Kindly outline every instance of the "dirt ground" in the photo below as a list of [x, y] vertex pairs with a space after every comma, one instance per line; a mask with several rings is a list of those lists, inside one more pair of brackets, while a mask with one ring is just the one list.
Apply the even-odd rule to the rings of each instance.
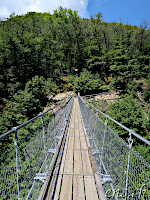
[[102, 94], [95, 97], [94, 100], [96, 101], [100, 101], [98, 100], [102, 101], [106, 101], [105, 100], [109, 103], [107, 104], [114, 103], [117, 98], [120, 98], [119, 95], [120, 94], [114, 91], [112, 91], [108, 94], [102, 93]]
[[65, 99], [71, 95], [73, 94], [75, 94], [71, 91], [68, 92], [60, 93], [56, 95], [53, 99], [53, 100], [58, 101], [62, 101], [60, 100]]
[[[72, 91], [67, 92], [57, 94], [54, 98], [53, 96], [52, 100], [55, 100], [53, 101], [58, 102], [64, 99], [66, 99], [67, 100], [70, 96], [74, 94]], [[55, 107], [56, 105], [57, 104], [53, 103], [48, 107], [44, 107], [43, 113], [50, 109]], [[55, 113], [55, 110], [54, 111]]]

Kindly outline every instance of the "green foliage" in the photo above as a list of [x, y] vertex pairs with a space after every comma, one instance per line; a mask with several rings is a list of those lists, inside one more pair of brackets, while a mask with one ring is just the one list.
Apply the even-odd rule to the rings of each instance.
[[[124, 95], [122, 99], [120, 100], [119, 100], [113, 104], [110, 105], [108, 113], [112, 118], [118, 121], [122, 124], [138, 133], [143, 136], [143, 137], [147, 135], [148, 121], [143, 113], [141, 105], [137, 103], [136, 99], [131, 95]], [[124, 132], [119, 133], [123, 135], [124, 135]]]
[[[73, 90], [82, 94], [98, 93], [102, 91], [108, 91], [110, 87], [121, 90], [125, 93], [130, 94], [136, 99], [138, 95], [137, 91], [143, 93], [142, 97], [149, 105], [150, 93], [149, 95], [150, 88], [149, 83], [150, 77], [148, 77], [150, 61], [150, 31], [142, 26], [139, 28], [135, 26], [126, 25], [115, 23], [108, 23], [101, 20], [103, 16], [101, 12], [97, 13], [94, 18], [86, 19], [79, 18], [77, 11], [60, 7], [52, 14], [46, 13], [29, 12], [21, 16], [16, 16], [13, 12], [7, 21], [0, 21], [0, 97], [1, 95], [0, 103], [1, 115], [0, 124], [1, 126], [0, 131], [2, 133], [30, 118], [42, 111], [42, 107], [46, 105], [47, 101], [46, 97], [49, 93], [54, 95], [58, 92]], [[140, 123], [140, 119], [133, 115], [138, 116], [138, 112], [142, 114], [142, 120], [145, 115], [142, 108], [133, 105], [137, 103], [130, 101], [133, 103], [130, 108], [122, 102], [132, 114], [131, 118], [126, 115], [121, 117], [124, 122], [128, 127], [132, 121], [132, 126], [142, 134], [142, 129], [146, 135], [148, 127], [144, 122]], [[79, 71], [76, 77], [75, 71], [76, 67]], [[111, 77], [109, 81], [105, 81], [107, 77]], [[134, 107], [134, 110], [130, 109]]]
[[57, 86], [49, 79], [45, 80], [44, 77], [35, 76], [31, 80], [27, 82], [24, 90], [20, 90], [12, 96], [10, 100], [3, 99], [5, 105], [2, 110], [2, 117], [0, 121], [0, 132], [3, 133], [7, 131], [13, 127], [17, 126], [37, 115], [37, 114], [43, 110], [43, 106], [47, 105], [47, 100], [49, 100], [45, 97], [49, 94], [55, 94], [57, 90]]
[[150, 103], [150, 72], [148, 76], [147, 75], [147, 80], [146, 81], [147, 87], [146, 87], [144, 92], [143, 95], [145, 101], [149, 103]]
[[107, 85], [102, 85], [100, 88], [100, 89], [102, 92], [106, 92], [110, 90], [110, 87]]
[[111, 83], [114, 88], [125, 91], [127, 87], [127, 84], [131, 83], [132, 79], [130, 69], [129, 70], [128, 66], [124, 65], [120, 65], [118, 66], [115, 65], [111, 66], [111, 71], [113, 71], [112, 75], [113, 77], [112, 81]]
[[42, 105], [44, 105], [44, 102], [46, 98], [45, 87], [45, 82], [44, 77], [40, 77], [36, 75], [37, 76], [33, 77], [31, 81], [28, 81], [25, 87], [25, 92], [28, 93], [33, 93], [31, 94], [35, 97], [34, 98], [38, 100], [39, 98], [39, 103], [37, 102], [35, 106], [40, 107]]
[[75, 87], [75, 92], [80, 92], [82, 94], [96, 93], [97, 92], [100, 90], [101, 82], [101, 80], [95, 76], [91, 74], [88, 70], [84, 69], [85, 70], [81, 73], [79, 78], [76, 78], [75, 84], [74, 89]]
[[[142, 109], [141, 105], [137, 103], [136, 99], [131, 95], [124, 95], [122, 99], [120, 100], [119, 100], [113, 104], [110, 104], [108, 113], [107, 114], [117, 121], [124, 125], [130, 129], [135, 131], [135, 132], [149, 140], [150, 140], [149, 132], [148, 131], [150, 128], [149, 120]], [[150, 148], [145, 146], [142, 142], [133, 136], [134, 146], [137, 151], [145, 158], [150, 162], [150, 155], [149, 157]], [[117, 133], [125, 140], [127, 141], [129, 137], [129, 133], [114, 123], [110, 122], [110, 124], [109, 124], [113, 129]]]
[[150, 47], [150, 32], [136, 27], [114, 23], [107, 23], [102, 21], [102, 13], [100, 12], [95, 15], [96, 18], [86, 19], [82, 19], [78, 16], [77, 11], [73, 11], [70, 9], [59, 7], [52, 15], [48, 13], [42, 13], [30, 12], [23, 16], [17, 16], [13, 13], [8, 21], [4, 22], [0, 22], [0, 59], [1, 73], [3, 75], [0, 87], [2, 88], [2, 97], [9, 98], [18, 90], [24, 90], [26, 82], [30, 80], [37, 75], [46, 78], [57, 78], [58, 75], [69, 74], [74, 74], [74, 69], [78, 68], [80, 73], [85, 68], [89, 70], [92, 74], [98, 73], [101, 78], [102, 79], [107, 76], [113, 77], [111, 85], [117, 89], [126, 90], [129, 83], [133, 81], [134, 78], [146, 77], [149, 69]]
[[56, 83], [58, 88], [57, 92], [63, 92], [72, 91], [73, 89], [73, 81], [71, 76], [69, 77], [63, 76], [61, 76], [56, 79]]
[[45, 81], [44, 82], [44, 90], [46, 95], [50, 94], [54, 95], [57, 94], [58, 87], [57, 86], [52, 80], [53, 79], [49, 78]]

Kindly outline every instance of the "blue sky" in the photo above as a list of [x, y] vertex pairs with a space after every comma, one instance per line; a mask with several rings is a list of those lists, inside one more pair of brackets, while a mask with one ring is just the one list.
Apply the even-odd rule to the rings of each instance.
[[103, 13], [103, 17], [104, 21], [111, 22], [113, 21], [120, 22], [120, 18], [122, 19], [124, 24], [128, 24], [135, 25], [139, 26], [142, 21], [142, 20], [146, 20], [150, 22], [150, 0], [96, 0], [0, 0], [0, 18], [5, 17], [7, 17], [14, 12], [15, 12], [16, 15], [20, 15], [25, 14], [30, 11], [41, 12], [48, 12], [53, 13], [53, 10], [57, 9], [60, 6], [74, 10], [78, 11], [79, 16], [86, 18], [87, 18], [98, 13], [99, 11]]
[[150, 22], [150, 0], [107, 0], [93, 0], [95, 1], [90, 0], [88, 4], [87, 11], [92, 15], [93, 15], [99, 11], [103, 13], [103, 15], [104, 21], [111, 22], [113, 21], [120, 22], [120, 18], [124, 19], [124, 23], [126, 24], [126, 23], [139, 26], [142, 21], [142, 20], [146, 20]]

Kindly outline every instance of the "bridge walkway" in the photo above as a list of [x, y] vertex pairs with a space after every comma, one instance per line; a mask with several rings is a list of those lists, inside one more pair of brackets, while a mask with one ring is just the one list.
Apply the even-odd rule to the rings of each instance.
[[[59, 173], [59, 175], [57, 174], [58, 178], [54, 197], [54, 200], [69, 200], [73, 199], [74, 200], [89, 200], [93, 199], [94, 200], [98, 200], [98, 196], [96, 186], [92, 169], [88, 152], [87, 137], [84, 131], [83, 122], [79, 106], [78, 100], [79, 99], [75, 98], [72, 110], [69, 128], [63, 155]], [[51, 199], [49, 195], [48, 194], [47, 199]], [[55, 176], [56, 174], [52, 175]]]

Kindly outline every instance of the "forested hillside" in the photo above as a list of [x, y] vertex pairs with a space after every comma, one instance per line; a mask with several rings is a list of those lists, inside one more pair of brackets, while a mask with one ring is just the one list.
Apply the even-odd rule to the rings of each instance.
[[[47, 103], [47, 95], [69, 90], [79, 91], [83, 94], [97, 93], [110, 90], [119, 90], [123, 96], [120, 102], [110, 106], [110, 115], [130, 127], [134, 129], [147, 138], [150, 138], [150, 127], [149, 123], [150, 107], [150, 77], [149, 73], [150, 69], [150, 33], [146, 23], [141, 24], [140, 28], [133, 26], [120, 23], [107, 23], [102, 20], [102, 13], [100, 12], [89, 19], [81, 19], [76, 12], [71, 10], [60, 7], [57, 11], [56, 9], [53, 14], [47, 13], [40, 13], [30, 12], [22, 16], [12, 16], [6, 21], [0, 21], [0, 80], [0, 106], [1, 110], [0, 129], [1, 134], [5, 132], [38, 114]], [[125, 110], [126, 114], [118, 116], [114, 112], [121, 113], [120, 109]], [[134, 117], [131, 121], [130, 113]], [[75, 69], [78, 69], [78, 74], [75, 73]]]

